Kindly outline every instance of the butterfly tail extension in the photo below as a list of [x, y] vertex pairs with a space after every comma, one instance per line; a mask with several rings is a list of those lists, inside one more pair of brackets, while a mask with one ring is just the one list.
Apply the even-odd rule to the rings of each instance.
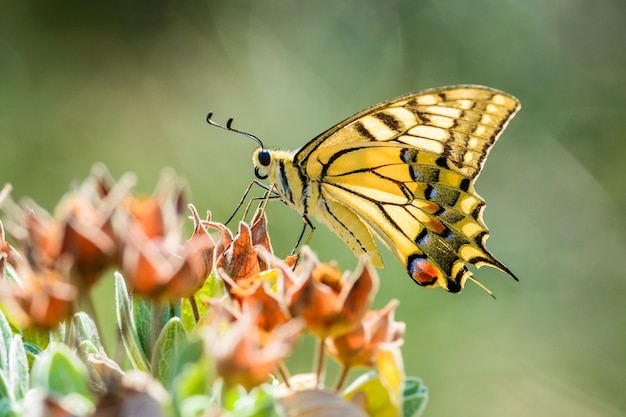
[[499, 261], [494, 257], [490, 255], [490, 259], [486, 260], [478, 261], [474, 263], [477, 267], [481, 267], [486, 265], [497, 269], [505, 273], [509, 276], [516, 281], [519, 281], [518, 277], [507, 267]]

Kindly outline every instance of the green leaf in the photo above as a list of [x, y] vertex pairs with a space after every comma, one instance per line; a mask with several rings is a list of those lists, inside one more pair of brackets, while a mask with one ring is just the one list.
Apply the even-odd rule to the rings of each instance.
[[[78, 353], [83, 362], [88, 370], [91, 387], [97, 392], [106, 392], [107, 388], [101, 376], [99, 369], [97, 369], [93, 362], [93, 358], [97, 358], [101, 362], [112, 361], [105, 356], [100, 354], [99, 350], [90, 340], [83, 340], [78, 347]], [[90, 355], [100, 355], [95, 357], [93, 356], [90, 359]]]
[[50, 338], [50, 332], [34, 328], [24, 329], [22, 333], [23, 342], [32, 344], [38, 346], [42, 350], [48, 346]]
[[89, 388], [88, 373], [85, 366], [69, 347], [63, 344], [57, 344], [51, 351], [47, 351], [38, 357], [33, 365], [32, 374], [32, 384], [33, 388], [40, 388], [46, 393], [55, 397], [64, 397], [70, 394], [77, 394], [90, 400], [92, 396]]
[[[193, 338], [184, 346], [179, 354], [175, 370], [175, 375], [171, 387], [171, 391], [173, 395], [173, 402], [183, 416], [188, 415], [195, 415], [182, 410], [188, 407], [192, 408], [196, 407], [195, 402], [187, 400], [193, 398], [203, 398], [210, 394], [210, 389], [214, 376], [213, 362], [204, 354], [203, 341], [198, 338]], [[207, 407], [206, 403], [203, 407]]]
[[6, 317], [2, 311], [0, 311], [0, 369], [7, 369], [8, 363], [8, 353], [11, 342], [13, 335], [13, 333]]
[[[178, 415], [182, 417], [191, 417], [207, 415], [219, 415], [217, 406], [212, 403], [212, 397], [205, 395], [195, 395], [184, 398], [178, 407]], [[213, 414], [209, 411], [215, 412]]]
[[[152, 351], [151, 341], [152, 325], [152, 311], [151, 304], [145, 298], [137, 297], [133, 297], [132, 302], [132, 309], [133, 317], [138, 338], [138, 343], [144, 354], [145, 359], [151, 357]], [[163, 326], [159, 326], [160, 329]]]
[[154, 346], [153, 354], [151, 363], [153, 376], [162, 383], [165, 388], [169, 387], [174, 375], [174, 368], [179, 352], [181, 352], [184, 345], [187, 341], [187, 334], [179, 317], [172, 317], [169, 321], [163, 328]]
[[4, 369], [0, 369], [0, 399], [6, 398], [13, 399], [13, 390], [9, 383], [8, 376], [6, 373], [6, 368], [2, 368]]
[[268, 385], [262, 385], [253, 389], [246, 395], [239, 398], [235, 403], [231, 413], [232, 417], [278, 417], [282, 415], [277, 412], [276, 405], [276, 400], [270, 391], [268, 391], [269, 387]]
[[9, 398], [5, 397], [0, 397], [0, 417], [17, 417], [21, 415], [16, 408], [16, 403], [12, 402]]
[[18, 286], [23, 289], [23, 284], [22, 280], [15, 270], [9, 263], [5, 263], [4, 270], [4, 272], [3, 279], [10, 283]]
[[88, 355], [96, 354], [100, 354], [99, 350], [91, 341], [87, 340], [84, 340], [80, 342], [79, 346], [79, 350], [82, 354], [82, 356], [86, 359], [90, 356]]
[[[200, 289], [196, 292], [194, 296], [198, 310], [199, 317], [202, 317], [209, 309], [209, 305], [207, 301], [212, 298], [218, 298], [225, 294], [222, 280], [216, 277], [214, 270], [205, 281]], [[196, 324], [191, 305], [189, 299], [183, 299], [181, 316], [185, 327], [188, 332], [190, 332], [195, 328]]]
[[29, 367], [29, 369], [31, 368], [34, 362], [34, 361], [39, 354], [41, 354], [42, 350], [39, 346], [30, 342], [25, 342], [23, 343], [27, 358]]
[[83, 312], [78, 312], [73, 316], [72, 325], [76, 334], [77, 334], [79, 342], [88, 341], [97, 349], [100, 355], [106, 356], [106, 354], [103, 346], [95, 323], [87, 313]]
[[148, 361], [141, 346], [141, 342], [134, 322], [130, 297], [129, 297], [123, 277], [119, 272], [115, 272], [116, 306], [117, 322], [125, 349], [130, 360], [134, 368], [143, 371], [149, 371], [149, 366]]
[[236, 407], [237, 403], [241, 398], [246, 396], [247, 394], [246, 390], [241, 386], [239, 385], [228, 387], [223, 384], [223, 380], [219, 379], [214, 385], [214, 392], [219, 392], [220, 398], [220, 403], [223, 408], [228, 411], [233, 411]]
[[425, 409], [428, 401], [428, 390], [421, 379], [417, 377], [407, 377], [403, 394], [403, 417], [417, 417], [421, 416]]
[[10, 384], [13, 390], [14, 398], [18, 400], [23, 398], [29, 387], [29, 373], [28, 362], [21, 335], [15, 335], [10, 345], [8, 363], [8, 371]]

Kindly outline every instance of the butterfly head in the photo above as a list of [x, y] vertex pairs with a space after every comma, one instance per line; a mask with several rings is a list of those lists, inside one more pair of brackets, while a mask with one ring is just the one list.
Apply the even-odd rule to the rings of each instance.
[[262, 147], [255, 151], [253, 158], [253, 162], [255, 167], [255, 176], [259, 179], [264, 179], [268, 178], [267, 169], [271, 165], [272, 159], [271, 152]]

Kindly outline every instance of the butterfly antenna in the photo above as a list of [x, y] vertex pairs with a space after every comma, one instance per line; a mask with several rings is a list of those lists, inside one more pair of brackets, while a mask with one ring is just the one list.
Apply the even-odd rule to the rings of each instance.
[[212, 120], [213, 112], [209, 112], [206, 118], [208, 124], [214, 126], [246, 136], [250, 138], [258, 143], [262, 149], [266, 149], [265, 148], [261, 140], [256, 136], [249, 133], [232, 128], [233, 118], [229, 118], [225, 126], [217, 123]]
[[495, 300], [496, 298], [494, 294], [485, 286], [477, 280], [474, 278], [470, 276], [468, 279], [478, 286], [488, 294]]

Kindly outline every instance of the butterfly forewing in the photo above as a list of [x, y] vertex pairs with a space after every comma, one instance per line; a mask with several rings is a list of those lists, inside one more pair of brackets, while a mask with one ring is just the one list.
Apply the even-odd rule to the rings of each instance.
[[[288, 161], [302, 180], [304, 200], [294, 207], [304, 215], [313, 214], [326, 223], [356, 254], [369, 253], [378, 265], [381, 258], [371, 236], [370, 229], [391, 250], [418, 284], [425, 286], [441, 286], [452, 292], [459, 292], [471, 274], [465, 264], [489, 265], [514, 275], [484, 248], [488, 233], [482, 217], [485, 202], [474, 192], [474, 182], [483, 166], [486, 156], [502, 130], [521, 105], [516, 99], [500, 91], [478, 86], [456, 86], [429, 90], [388, 101], [369, 108], [333, 127], [304, 146]], [[288, 178], [290, 173], [285, 170], [282, 176]]]

